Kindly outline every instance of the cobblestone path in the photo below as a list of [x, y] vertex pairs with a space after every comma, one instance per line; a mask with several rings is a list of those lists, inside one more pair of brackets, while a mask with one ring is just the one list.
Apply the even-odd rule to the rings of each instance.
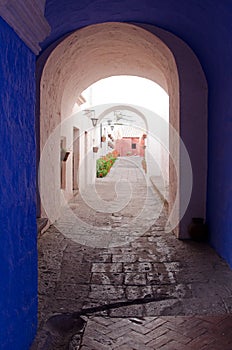
[[[46, 335], [53, 333], [45, 327], [49, 318], [58, 313], [76, 318], [84, 316], [86, 324], [85, 329], [77, 342], [70, 343], [69, 349], [80, 349], [85, 350], [118, 349], [122, 350], [145, 349], [191, 349], [232, 350], [232, 333], [232, 272], [224, 261], [207, 244], [177, 240], [173, 234], [165, 231], [167, 216], [158, 196], [145, 180], [138, 157], [118, 160], [107, 177], [96, 181], [96, 187], [89, 188], [84, 192], [75, 197], [63, 211], [61, 219], [48, 229], [38, 242], [39, 258], [39, 319], [41, 330], [46, 329]], [[32, 349], [68, 349], [67, 344], [58, 341], [45, 347], [42, 333], [38, 333], [37, 342]], [[70, 336], [67, 341], [72, 341]], [[224, 344], [220, 349], [219, 344]]]

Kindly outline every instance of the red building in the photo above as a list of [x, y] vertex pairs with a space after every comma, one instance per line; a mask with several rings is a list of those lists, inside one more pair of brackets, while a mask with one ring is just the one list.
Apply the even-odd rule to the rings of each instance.
[[145, 145], [144, 138], [142, 137], [122, 137], [121, 139], [117, 139], [115, 142], [115, 149], [121, 157], [122, 156], [127, 156], [136, 155], [142, 157], [144, 157], [145, 149]]

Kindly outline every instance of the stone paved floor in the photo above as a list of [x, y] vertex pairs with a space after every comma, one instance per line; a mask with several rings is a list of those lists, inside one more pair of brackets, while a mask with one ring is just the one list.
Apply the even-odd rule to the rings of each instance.
[[[118, 160], [107, 177], [96, 181], [96, 189], [92, 187], [80, 194], [65, 208], [60, 219], [38, 241], [39, 259], [39, 319], [41, 330], [45, 327], [47, 320], [56, 313], [84, 316], [87, 323], [81, 345], [81, 350], [108, 349], [167, 349], [171, 350], [180, 349], [232, 349], [231, 333], [232, 335], [232, 272], [227, 265], [207, 244], [177, 240], [173, 234], [165, 232], [164, 228], [167, 220], [167, 215], [158, 196], [145, 180], [140, 164], [140, 158], [131, 158]], [[47, 347], [43, 344], [33, 349], [66, 349], [67, 347], [58, 344]], [[79, 349], [79, 343], [69, 349]], [[149, 324], [154, 326], [150, 332]], [[180, 342], [180, 333], [184, 340]], [[218, 346], [223, 341], [223, 348]], [[138, 333], [135, 338], [135, 327]]]

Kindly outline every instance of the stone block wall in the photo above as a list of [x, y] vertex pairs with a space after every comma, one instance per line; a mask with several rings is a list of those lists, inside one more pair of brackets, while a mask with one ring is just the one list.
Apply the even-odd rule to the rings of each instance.
[[8, 25], [0, 17], [0, 156], [1, 160], [0, 171], [0, 201], [1, 205], [0, 216], [0, 303], [0, 350], [25, 350], [29, 348], [35, 334], [37, 325], [37, 261], [36, 228], [35, 183], [35, 146], [34, 123], [35, 87], [35, 56], [25, 45]]

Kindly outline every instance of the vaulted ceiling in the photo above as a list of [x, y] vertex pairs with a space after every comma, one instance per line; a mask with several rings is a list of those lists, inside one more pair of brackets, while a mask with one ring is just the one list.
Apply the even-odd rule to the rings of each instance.
[[46, 0], [45, 16], [52, 29], [50, 36], [42, 43], [42, 48], [44, 49], [64, 35], [82, 27], [92, 24], [106, 22], [114, 22], [145, 23], [158, 26], [169, 31], [183, 39], [195, 52], [199, 58], [208, 77], [213, 74], [217, 65], [219, 52], [226, 59], [227, 53], [227, 48], [231, 46], [231, 37], [232, 23], [231, 19], [232, 13], [232, 2], [229, 0], [177, 0], [125, 0], [123, 1], [115, 0]]

